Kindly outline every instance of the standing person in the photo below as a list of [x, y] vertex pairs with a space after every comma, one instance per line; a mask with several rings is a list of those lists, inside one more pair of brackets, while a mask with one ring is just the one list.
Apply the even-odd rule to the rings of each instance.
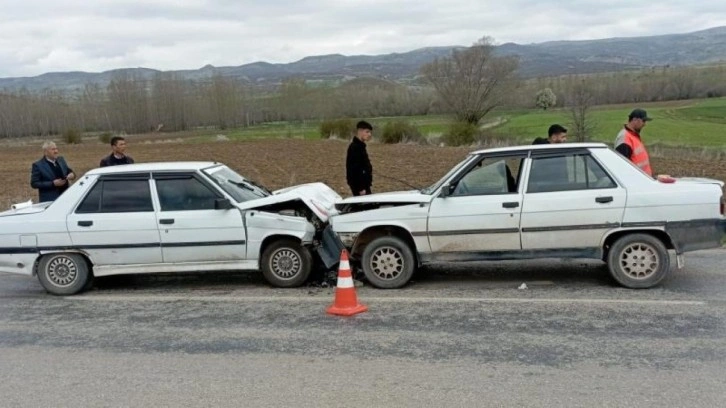
[[546, 144], [565, 143], [567, 140], [567, 129], [562, 126], [558, 124], [554, 124], [549, 127], [548, 132], [548, 137], [547, 139], [539, 137], [534, 140], [532, 144], [534, 145], [541, 144]]
[[39, 190], [39, 202], [54, 201], [69, 187], [70, 181], [75, 180], [75, 175], [62, 156], [59, 156], [59, 152], [55, 142], [48, 141], [43, 144], [44, 157], [33, 163], [31, 170], [31, 178], [30, 183], [32, 188]]
[[369, 159], [366, 148], [366, 143], [371, 139], [373, 128], [371, 124], [365, 121], [359, 121], [356, 126], [356, 134], [348, 147], [346, 161], [346, 179], [353, 195], [355, 196], [371, 194], [372, 178], [372, 166]]
[[648, 121], [653, 120], [647, 114], [645, 110], [637, 108], [632, 111], [628, 118], [628, 122], [618, 134], [615, 141], [615, 150], [631, 161], [647, 174], [652, 176], [652, 171], [649, 160], [649, 156], [645, 147], [642, 142], [640, 133]]
[[134, 162], [132, 157], [125, 154], [126, 147], [126, 143], [125, 138], [118, 136], [113, 136], [110, 141], [112, 149], [112, 153], [108, 156], [104, 157], [100, 162], [100, 167], [128, 164], [133, 164]]

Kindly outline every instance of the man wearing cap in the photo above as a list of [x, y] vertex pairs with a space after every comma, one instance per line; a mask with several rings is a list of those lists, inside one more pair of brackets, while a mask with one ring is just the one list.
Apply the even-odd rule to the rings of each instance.
[[646, 173], [652, 176], [652, 171], [649, 160], [649, 156], [641, 139], [640, 133], [647, 121], [652, 120], [647, 115], [645, 110], [638, 108], [632, 111], [628, 118], [628, 122], [618, 134], [615, 143], [615, 150], [630, 160]]

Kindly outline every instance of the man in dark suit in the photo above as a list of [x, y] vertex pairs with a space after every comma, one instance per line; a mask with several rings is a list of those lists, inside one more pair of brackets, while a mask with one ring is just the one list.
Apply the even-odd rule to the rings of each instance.
[[30, 187], [39, 190], [39, 202], [54, 201], [69, 187], [70, 183], [76, 177], [72, 170], [67, 164], [64, 158], [59, 155], [58, 149], [55, 143], [50, 141], [43, 144], [44, 157], [32, 164]]
[[372, 125], [364, 120], [357, 123], [357, 131], [356, 135], [352, 140], [347, 150], [346, 165], [346, 176], [347, 182], [354, 196], [371, 194], [372, 176], [372, 166], [369, 159], [366, 148], [366, 143], [372, 138]]

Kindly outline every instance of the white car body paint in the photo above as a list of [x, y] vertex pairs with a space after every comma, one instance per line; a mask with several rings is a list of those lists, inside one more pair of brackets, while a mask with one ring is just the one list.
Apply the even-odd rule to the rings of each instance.
[[[78, 178], [56, 201], [17, 207], [0, 213], [0, 272], [33, 276], [36, 262], [42, 255], [59, 252], [84, 254], [92, 264], [94, 275], [99, 276], [129, 273], [142, 273], [229, 270], [256, 270], [260, 268], [261, 244], [269, 237], [282, 236], [297, 240], [304, 245], [312, 245], [316, 229], [309, 219], [292, 214], [284, 214], [259, 209], [272, 205], [300, 201], [324, 223], [335, 210], [333, 205], [341, 197], [324, 183], [311, 183], [275, 191], [269, 196], [238, 202], [220, 186], [215, 184], [203, 170], [223, 164], [208, 162], [169, 162], [127, 165], [95, 169]], [[101, 177], [158, 173], [188, 173], [205, 181], [211, 189], [228, 200], [232, 209], [182, 211], [161, 211], [154, 178], [148, 178], [154, 211], [139, 212], [82, 214], [76, 212], [77, 207]], [[164, 225], [164, 219], [173, 219], [173, 224]], [[80, 225], [90, 222], [90, 226]]]
[[[560, 257], [601, 256], [606, 237], [621, 231], [668, 230], [666, 223], [685, 241], [675, 244], [677, 253], [697, 249], [720, 246], [712, 228], [723, 228], [724, 218], [720, 211], [723, 181], [704, 178], [679, 178], [673, 183], [663, 183], [647, 175], [616, 152], [599, 143], [568, 143], [551, 145], [529, 145], [473, 151], [462, 163], [473, 163], [472, 158], [522, 153], [526, 155], [521, 167], [517, 191], [504, 195], [441, 196], [442, 186], [455, 181], [466, 169], [466, 165], [455, 171], [451, 171], [430, 194], [413, 191], [390, 192], [342, 199], [337, 205], [341, 213], [331, 217], [330, 223], [333, 230], [353, 253], [360, 255], [361, 251], [357, 246], [357, 238], [367, 230], [395, 227], [405, 231], [413, 241], [420, 263], [430, 260], [519, 259], [552, 253]], [[534, 156], [576, 150], [591, 157], [615, 181], [616, 187], [536, 193], [526, 193]], [[699, 221], [707, 223], [711, 235], [700, 242], [689, 233], [700, 227]], [[378, 208], [360, 210], [350, 209], [363, 204], [373, 205]], [[504, 202], [517, 202], [517, 208], [503, 208]], [[458, 254], [452, 258], [446, 258], [445, 254]]]

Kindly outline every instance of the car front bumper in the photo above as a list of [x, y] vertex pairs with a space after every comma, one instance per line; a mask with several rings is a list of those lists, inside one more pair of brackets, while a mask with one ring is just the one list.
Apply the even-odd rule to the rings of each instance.
[[317, 252], [323, 262], [327, 268], [332, 268], [339, 263], [342, 251], [347, 248], [332, 229], [332, 226], [328, 225], [323, 231], [321, 239], [321, 243], [317, 248]]

